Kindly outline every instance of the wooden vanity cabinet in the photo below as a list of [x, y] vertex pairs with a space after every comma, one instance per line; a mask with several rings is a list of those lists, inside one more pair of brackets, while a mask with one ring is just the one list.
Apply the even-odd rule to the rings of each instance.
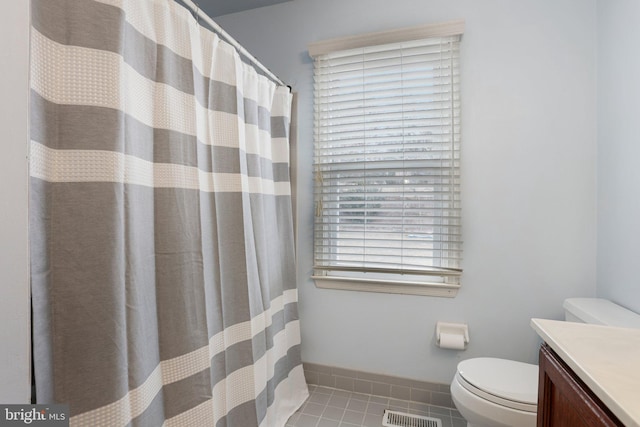
[[537, 427], [549, 426], [560, 427], [575, 427], [625, 426], [616, 417], [586, 385], [560, 358], [547, 344], [543, 344], [540, 349], [539, 366], [539, 378]]

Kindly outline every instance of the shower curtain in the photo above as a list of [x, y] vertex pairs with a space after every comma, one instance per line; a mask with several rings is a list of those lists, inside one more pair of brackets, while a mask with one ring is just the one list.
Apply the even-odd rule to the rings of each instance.
[[308, 395], [301, 364], [290, 183], [288, 138], [291, 98], [288, 88], [277, 86], [245, 63], [231, 46], [197, 23], [188, 11], [170, 0], [32, 0], [31, 181], [31, 247], [34, 362], [37, 402], [69, 404], [72, 426], [282, 426]]

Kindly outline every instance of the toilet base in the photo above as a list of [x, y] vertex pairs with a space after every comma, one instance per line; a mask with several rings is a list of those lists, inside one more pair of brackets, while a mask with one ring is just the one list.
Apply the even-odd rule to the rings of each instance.
[[451, 392], [454, 403], [458, 410], [468, 423], [466, 427], [536, 427], [536, 412], [527, 412], [505, 407], [481, 398], [472, 393], [462, 386], [457, 373], [451, 385]]

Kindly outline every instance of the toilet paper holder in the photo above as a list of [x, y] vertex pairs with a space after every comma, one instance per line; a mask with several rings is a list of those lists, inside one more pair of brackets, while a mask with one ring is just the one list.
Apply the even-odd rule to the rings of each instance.
[[[459, 323], [438, 322], [436, 324], [436, 337], [437, 345], [442, 348], [446, 348], [464, 350], [469, 342], [469, 333], [467, 324]], [[441, 342], [442, 335], [449, 336], [455, 336], [460, 337], [456, 340], [461, 344], [462, 349], [458, 346], [450, 346], [442, 342]]]

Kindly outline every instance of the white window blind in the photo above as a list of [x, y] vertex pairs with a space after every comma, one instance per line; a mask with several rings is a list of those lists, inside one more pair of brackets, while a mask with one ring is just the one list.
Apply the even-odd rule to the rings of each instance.
[[458, 283], [462, 250], [460, 215], [460, 131], [459, 36], [446, 36], [338, 51], [315, 56], [314, 90], [315, 102], [315, 186], [316, 208], [314, 236], [315, 244], [315, 275], [357, 275], [363, 273], [430, 275], [430, 281]]

